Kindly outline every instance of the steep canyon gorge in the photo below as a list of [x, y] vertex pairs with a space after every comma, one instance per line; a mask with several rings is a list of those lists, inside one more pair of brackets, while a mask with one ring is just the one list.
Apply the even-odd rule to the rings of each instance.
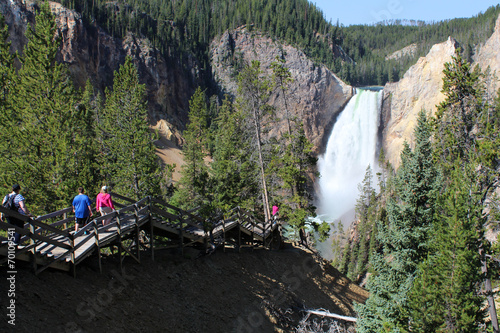
[[[197, 86], [201, 84], [200, 67], [195, 58], [175, 59], [161, 55], [148, 40], [131, 34], [122, 39], [112, 37], [96, 24], [85, 24], [80, 14], [52, 1], [51, 8], [56, 17], [62, 40], [59, 61], [67, 63], [77, 87], [83, 87], [88, 79], [100, 92], [111, 85], [113, 74], [127, 55], [132, 57], [139, 70], [140, 80], [147, 85], [149, 110], [151, 126], [160, 130], [160, 134], [175, 146], [182, 147], [182, 132], [186, 125], [189, 108], [189, 99]], [[286, 55], [286, 65], [290, 70], [293, 80], [287, 92], [288, 108], [291, 113], [303, 120], [306, 135], [313, 144], [318, 155], [324, 153], [331, 130], [340, 112], [353, 95], [355, 89], [342, 81], [324, 65], [313, 62], [301, 51], [290, 45], [284, 44], [258, 32], [249, 32], [243, 27], [232, 31], [227, 31], [212, 41], [210, 51], [211, 73], [221, 99], [225, 94], [236, 95], [236, 62], [258, 60], [266, 73], [271, 74], [270, 64], [277, 56]], [[444, 63], [449, 61], [459, 45], [451, 36], [447, 41], [433, 46], [426, 57], [420, 58], [416, 64], [410, 68], [399, 82], [387, 83], [384, 87], [381, 117], [381, 146], [385, 150], [388, 160], [396, 167], [399, 162], [399, 153], [404, 141], [412, 142], [412, 134], [417, 113], [423, 108], [432, 114], [436, 111], [436, 106], [444, 97], [441, 91]], [[12, 51], [21, 52], [26, 41], [24, 35], [26, 25], [34, 20], [35, 5], [27, 1], [12, 0], [0, 2], [0, 12], [5, 16], [9, 29]], [[488, 67], [493, 74], [500, 69], [500, 18], [494, 33], [485, 44], [476, 47], [474, 62], [484, 70]], [[276, 123], [269, 136], [277, 135], [284, 130], [283, 112], [283, 97], [277, 92], [271, 96], [271, 104], [277, 107]], [[492, 93], [499, 87], [499, 80], [495, 78], [490, 86]]]

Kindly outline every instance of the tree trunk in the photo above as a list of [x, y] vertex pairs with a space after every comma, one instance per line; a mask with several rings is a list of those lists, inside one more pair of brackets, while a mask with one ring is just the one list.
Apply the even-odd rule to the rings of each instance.
[[489, 312], [491, 319], [492, 327], [494, 333], [499, 333], [499, 329], [497, 316], [494, 297], [493, 295], [491, 281], [489, 277], [488, 277], [486, 257], [484, 255], [483, 250], [484, 249], [480, 248], [480, 252], [482, 265], [482, 272], [486, 277], [484, 285], [484, 291], [488, 300]]
[[258, 115], [258, 110], [254, 107], [253, 114], [254, 112], [254, 123], [256, 131], [257, 143], [259, 159], [259, 164], [261, 173], [261, 177], [263, 190], [263, 203], [265, 216], [265, 220], [269, 222], [271, 216], [269, 208], [269, 204], [267, 188], [265, 176], [264, 164], [262, 154], [261, 142], [260, 123]]
[[287, 101], [285, 91], [285, 89], [283, 85], [283, 82], [281, 82], [282, 91], [284, 103], [285, 109], [286, 118], [287, 122], [287, 128], [290, 139], [291, 137], [291, 129], [290, 118], [288, 109], [287, 105]]

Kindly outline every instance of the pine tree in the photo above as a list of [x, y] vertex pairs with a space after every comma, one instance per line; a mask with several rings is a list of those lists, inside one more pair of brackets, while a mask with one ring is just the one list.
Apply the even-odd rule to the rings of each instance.
[[5, 18], [0, 14], [0, 83], [0, 106], [2, 110], [1, 114], [3, 115], [7, 112], [8, 108], [7, 103], [9, 101], [8, 97], [11, 92], [15, 91], [15, 74], [14, 63], [15, 55], [11, 54], [10, 50], [11, 42], [8, 42], [7, 40], [9, 36], [8, 27], [5, 22]]
[[485, 106], [481, 115], [481, 131], [478, 136], [478, 140], [476, 140], [478, 160], [482, 165], [492, 170], [496, 169], [497, 162], [500, 158], [500, 139], [500, 90], [499, 90], [495, 99], [489, 104]]
[[[285, 134], [276, 146], [277, 150], [269, 165], [268, 173], [277, 175], [277, 180], [275, 193], [279, 194], [282, 208], [280, 212], [282, 216], [286, 216], [289, 225], [295, 230], [304, 229], [308, 217], [315, 216], [316, 207], [312, 204], [313, 200], [310, 193], [308, 186], [309, 175], [314, 173], [314, 168], [316, 164], [317, 160], [312, 153], [313, 146], [306, 137], [303, 128], [303, 124], [296, 120], [292, 120], [292, 134], [290, 137]], [[320, 225], [315, 223], [314, 227], [319, 230]], [[321, 230], [327, 231], [324, 225]], [[283, 150], [280, 149], [284, 146]]]
[[[471, 331], [483, 321], [484, 314], [480, 309], [484, 298], [479, 296], [479, 285], [485, 278], [488, 283], [488, 276], [481, 274], [481, 270], [487, 267], [481, 263], [489, 250], [488, 243], [483, 239], [484, 227], [492, 209], [485, 202], [498, 200], [488, 193], [497, 178], [497, 158], [499, 151], [495, 144], [499, 140], [496, 131], [495, 110], [485, 103], [483, 84], [480, 79], [482, 75], [477, 69], [472, 71], [469, 64], [457, 53], [452, 62], [445, 65], [443, 91], [446, 97], [445, 101], [439, 105], [435, 127], [437, 160], [442, 166], [447, 177], [447, 187], [439, 206], [440, 217], [436, 223], [436, 236], [431, 243], [433, 252], [423, 268], [435, 273], [431, 284], [429, 275], [421, 274], [416, 282], [435, 294], [437, 288], [445, 292], [437, 295], [432, 301], [446, 308], [440, 312], [434, 309], [429, 310], [424, 319], [440, 327], [442, 331]], [[412, 313], [415, 322], [423, 320], [414, 308], [419, 307], [417, 290], [412, 297], [415, 302]], [[496, 317], [491, 305], [490, 314]], [[428, 267], [435, 264], [433, 270]]]
[[347, 239], [346, 243], [345, 243], [343, 248], [341, 257], [340, 262], [338, 266], [339, 271], [343, 274], [346, 275], [348, 274], [348, 266], [351, 260], [351, 249], [352, 243], [350, 239]]
[[289, 137], [292, 133], [291, 126], [291, 122], [288, 108], [287, 97], [287, 93], [288, 85], [293, 81], [290, 70], [285, 66], [285, 54], [282, 54], [282, 56], [276, 56], [275, 61], [271, 63], [271, 67], [273, 71], [273, 77], [276, 82], [276, 86], [280, 89], [283, 100], [285, 112], [285, 115], [287, 123], [287, 129]]
[[216, 208], [224, 212], [238, 206], [249, 209], [255, 209], [255, 197], [259, 194], [258, 177], [254, 162], [252, 162], [248, 153], [250, 146], [246, 139], [247, 135], [245, 134], [247, 130], [244, 125], [244, 115], [234, 107], [230, 100], [226, 98], [223, 102], [217, 120], [216, 118], [217, 129], [215, 135], [215, 145], [211, 167], [211, 176], [213, 179], [214, 188], [213, 188], [215, 204]]
[[[308, 190], [308, 175], [312, 174], [317, 161], [312, 154], [312, 145], [306, 138], [302, 123], [296, 118], [291, 118], [288, 109], [287, 95], [288, 85], [293, 81], [290, 70], [285, 65], [285, 55], [282, 50], [282, 56], [276, 56], [275, 61], [271, 63], [275, 85], [283, 101], [286, 124], [286, 131], [278, 141], [273, 149], [274, 155], [268, 167], [268, 173], [276, 176], [273, 184], [275, 201], [280, 201], [282, 207], [281, 214], [287, 218], [289, 224], [295, 231], [305, 228], [307, 217], [315, 215], [315, 207], [311, 204], [312, 200]], [[320, 241], [327, 238], [330, 228], [328, 223], [313, 223], [314, 228], [319, 232]]]
[[12, 149], [10, 174], [28, 189], [33, 211], [52, 211], [68, 205], [75, 191], [74, 169], [75, 161], [75, 142], [77, 135], [73, 130], [78, 120], [75, 116], [76, 94], [66, 66], [56, 62], [56, 56], [61, 40], [58, 36], [55, 20], [48, 3], [44, 2], [37, 13], [34, 27], [29, 26], [26, 31], [27, 43], [20, 59], [22, 66], [18, 73], [19, 77], [16, 94], [11, 97], [15, 104], [19, 123], [11, 133], [17, 149]]
[[199, 87], [190, 99], [189, 123], [184, 133], [185, 143], [183, 150], [184, 160], [186, 163], [181, 170], [182, 177], [180, 181], [180, 188], [172, 198], [173, 202], [184, 208], [191, 208], [198, 207], [205, 204], [209, 190], [209, 177], [208, 168], [204, 160], [207, 154], [206, 145], [208, 134], [208, 119], [207, 121], [208, 112], [205, 94]]
[[436, 155], [440, 164], [442, 164], [446, 171], [447, 165], [452, 166], [456, 159], [461, 159], [465, 160], [468, 151], [473, 148], [476, 138], [476, 134], [473, 130], [479, 126], [480, 114], [483, 109], [482, 93], [483, 89], [479, 80], [480, 74], [477, 70], [471, 70], [471, 66], [460, 54], [460, 49], [457, 49], [454, 57], [451, 62], [445, 63], [442, 91], [446, 97], [440, 104], [436, 113], [435, 129], [436, 143]]
[[341, 220], [340, 219], [333, 235], [332, 243], [332, 247], [333, 257], [332, 266], [335, 267], [340, 270], [340, 262], [343, 250], [346, 240], [346, 236], [344, 231], [343, 224]]
[[266, 221], [270, 220], [270, 215], [269, 198], [267, 181], [265, 172], [266, 168], [264, 157], [262, 137], [262, 124], [263, 116], [270, 112], [270, 106], [266, 103], [269, 97], [271, 86], [269, 79], [265, 78], [260, 67], [260, 62], [254, 60], [251, 64], [245, 66], [238, 76], [238, 107], [248, 115], [251, 121], [254, 132], [254, 143], [257, 151], [258, 159], [258, 167], [260, 171], [260, 177], [262, 193], [263, 210]]
[[76, 154], [74, 170], [75, 174], [75, 187], [83, 186], [88, 193], [98, 193], [102, 180], [100, 170], [98, 163], [99, 145], [97, 138], [97, 128], [96, 123], [98, 114], [102, 105], [99, 96], [95, 96], [93, 87], [88, 80], [81, 96], [81, 99], [75, 114], [77, 121], [74, 129], [76, 136], [74, 145]]
[[12, 137], [12, 133], [18, 124], [17, 114], [12, 103], [12, 96], [16, 89], [16, 75], [14, 65], [15, 55], [10, 53], [10, 47], [11, 43], [7, 41], [8, 37], [8, 28], [3, 17], [0, 13], [0, 153], [2, 157], [0, 160], [0, 167], [3, 171], [0, 179], [3, 184], [11, 184], [17, 181], [13, 176], [13, 172], [5, 172], [16, 167], [11, 164], [16, 162], [12, 160], [11, 147], [15, 147], [15, 141]]
[[482, 308], [484, 297], [479, 293], [482, 280], [480, 249], [483, 238], [485, 219], [483, 215], [481, 201], [484, 193], [478, 190], [476, 181], [478, 176], [471, 164], [462, 165], [456, 164], [450, 176], [452, 183], [448, 185], [446, 191], [440, 200], [439, 216], [436, 220], [431, 235], [430, 248], [431, 252], [426, 260], [419, 267], [419, 273], [415, 281], [410, 297], [410, 325], [415, 332], [427, 332], [431, 329], [437, 332], [474, 332], [482, 324], [486, 313]]
[[387, 206], [388, 218], [388, 226], [381, 223], [377, 226], [379, 240], [382, 248], [381, 252], [374, 254], [370, 263], [375, 272], [368, 282], [370, 296], [364, 305], [357, 305], [359, 320], [357, 326], [358, 332], [378, 332], [384, 329], [398, 331], [408, 324], [407, 312], [408, 304], [408, 297], [417, 269], [417, 265], [427, 256], [428, 232], [433, 219], [436, 198], [439, 182], [438, 174], [430, 158], [432, 151], [430, 140], [430, 128], [425, 113], [421, 111], [418, 118], [418, 122], [415, 132], [415, 147], [413, 151], [405, 143], [401, 156], [401, 165], [396, 177], [396, 198], [391, 198]]
[[159, 195], [161, 191], [161, 184], [164, 180], [154, 144], [155, 136], [151, 132], [148, 125], [145, 95], [145, 85], [139, 83], [138, 72], [130, 57], [127, 57], [124, 64], [114, 74], [113, 90], [105, 89], [106, 100], [99, 118], [98, 128], [100, 140], [102, 144], [101, 168], [107, 184], [112, 186], [117, 192], [135, 199], [142, 198], [147, 195]]
[[372, 185], [373, 177], [372, 167], [369, 164], [366, 170], [364, 178], [361, 184], [358, 184], [358, 189], [360, 193], [355, 206], [356, 218], [363, 224], [367, 222], [368, 218], [369, 208], [374, 204], [375, 194], [375, 190]]
[[[376, 195], [375, 189], [372, 187], [373, 177], [371, 166], [367, 166], [364, 179], [358, 186], [360, 194], [355, 206], [356, 220], [353, 225], [356, 237], [351, 240], [351, 244], [347, 244], [348, 247], [343, 249], [345, 256], [350, 258], [350, 262], [345, 273], [350, 278], [355, 280], [366, 273], [368, 266], [368, 260], [372, 251], [376, 246], [374, 237], [370, 238], [375, 227]], [[338, 267], [342, 271], [346, 267]], [[345, 266], [345, 261], [341, 263]]]

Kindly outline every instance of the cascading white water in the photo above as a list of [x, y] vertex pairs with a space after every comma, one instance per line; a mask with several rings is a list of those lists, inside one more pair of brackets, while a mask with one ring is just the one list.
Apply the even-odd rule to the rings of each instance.
[[379, 113], [383, 91], [377, 91], [357, 89], [355, 94], [347, 104], [335, 123], [328, 141], [325, 154], [319, 158], [318, 167], [320, 174], [319, 184], [320, 192], [318, 211], [323, 220], [332, 221], [339, 218], [347, 212], [352, 211], [359, 195], [358, 186], [363, 180], [367, 166], [370, 165], [375, 171], [377, 163], [376, 158], [377, 138], [379, 122]]

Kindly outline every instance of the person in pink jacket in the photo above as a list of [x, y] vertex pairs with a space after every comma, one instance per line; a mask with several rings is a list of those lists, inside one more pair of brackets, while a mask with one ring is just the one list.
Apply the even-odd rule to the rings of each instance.
[[[101, 213], [101, 217], [108, 214], [115, 210], [114, 205], [112, 201], [111, 196], [108, 192], [108, 188], [107, 186], [103, 186], [100, 192], [97, 196], [96, 201], [96, 211]], [[106, 225], [110, 223], [111, 219], [111, 218], [103, 221], [103, 225]]]

